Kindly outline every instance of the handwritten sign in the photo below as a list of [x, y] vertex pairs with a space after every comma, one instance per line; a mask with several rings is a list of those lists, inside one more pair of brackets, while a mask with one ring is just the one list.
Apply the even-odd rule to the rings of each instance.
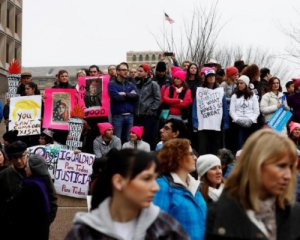
[[71, 136], [72, 140], [67, 140], [65, 144], [69, 146], [69, 149], [74, 150], [78, 148], [78, 147], [82, 147], [82, 142], [80, 142], [80, 140], [81, 134], [83, 130], [83, 119], [77, 118], [70, 118], [69, 121], [69, 135]]
[[62, 149], [59, 153], [56, 172], [55, 175], [55, 183], [54, 181], [55, 188], [58, 194], [65, 195], [78, 198], [86, 198], [88, 191], [88, 187], [90, 179], [90, 175], [92, 172], [92, 166], [95, 159], [95, 155], [86, 153], [82, 153], [76, 154], [71, 150], [66, 150]]
[[18, 130], [18, 136], [33, 135], [37, 135], [41, 133], [41, 95], [33, 95], [35, 96], [14, 97], [10, 99], [9, 126], [9, 130]]
[[85, 106], [85, 118], [99, 117], [108, 116], [109, 114], [109, 98], [108, 91], [109, 75], [103, 75], [96, 77], [81, 77], [78, 79], [79, 93], [78, 101], [81, 106]]
[[58, 158], [59, 152], [61, 148], [60, 145], [52, 144], [50, 145], [39, 145], [28, 148], [26, 149], [28, 150], [30, 154], [35, 154], [40, 156], [44, 158], [46, 162], [48, 167], [48, 171], [52, 179], [54, 179], [56, 169]]
[[223, 107], [222, 101], [224, 94], [224, 89], [222, 88], [211, 89], [207, 88], [198, 87], [196, 93], [196, 114], [198, 122], [197, 121], [198, 126], [193, 126], [195, 127], [199, 130], [213, 130], [220, 131], [223, 114]]
[[19, 81], [21, 77], [21, 74], [11, 74], [9, 75], [8, 76], [8, 89], [7, 98], [17, 97], [21, 95], [17, 94], [17, 89], [19, 85]]

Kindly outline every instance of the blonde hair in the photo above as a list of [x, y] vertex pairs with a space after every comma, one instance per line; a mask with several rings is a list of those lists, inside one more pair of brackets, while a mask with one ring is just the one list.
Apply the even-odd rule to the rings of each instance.
[[291, 179], [285, 192], [276, 198], [278, 206], [283, 209], [286, 204], [293, 204], [295, 200], [296, 182], [296, 168], [297, 156], [295, 144], [288, 138], [280, 135], [269, 129], [263, 129], [256, 132], [248, 138], [244, 146], [238, 162], [225, 184], [225, 191], [240, 202], [245, 209], [251, 209], [259, 212], [258, 201], [259, 203], [259, 193], [261, 185], [261, 170], [263, 165], [273, 163], [278, 161], [288, 155], [294, 164], [292, 168]]

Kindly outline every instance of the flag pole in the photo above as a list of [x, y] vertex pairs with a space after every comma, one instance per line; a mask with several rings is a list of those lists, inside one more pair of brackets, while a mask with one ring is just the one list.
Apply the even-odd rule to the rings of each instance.
[[165, 21], [165, 10], [163, 13], [163, 52], [167, 51], [166, 50], [165, 48], [166, 40], [166, 36]]

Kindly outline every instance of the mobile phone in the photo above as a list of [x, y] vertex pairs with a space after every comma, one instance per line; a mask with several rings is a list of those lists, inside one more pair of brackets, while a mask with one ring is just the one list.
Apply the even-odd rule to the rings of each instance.
[[167, 56], [173, 56], [173, 52], [164, 52], [164, 55]]

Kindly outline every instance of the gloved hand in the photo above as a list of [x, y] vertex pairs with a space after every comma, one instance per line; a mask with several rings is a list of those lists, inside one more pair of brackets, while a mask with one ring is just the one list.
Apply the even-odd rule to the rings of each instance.
[[242, 118], [238, 118], [236, 121], [236, 123], [242, 127], [246, 127], [247, 128], [251, 126], [252, 125], [252, 121], [250, 119]]

